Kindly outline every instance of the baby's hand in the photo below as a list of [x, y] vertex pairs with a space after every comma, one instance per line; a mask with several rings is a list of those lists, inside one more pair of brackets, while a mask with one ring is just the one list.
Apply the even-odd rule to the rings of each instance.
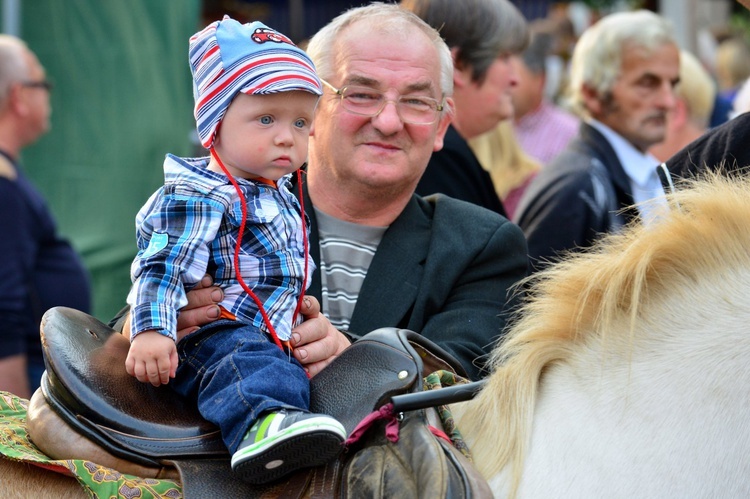
[[178, 358], [175, 342], [170, 338], [155, 331], [144, 331], [136, 336], [131, 343], [126, 361], [126, 369], [129, 374], [136, 377], [141, 382], [148, 382], [157, 387], [163, 384], [167, 384], [170, 378], [174, 378], [178, 364]]

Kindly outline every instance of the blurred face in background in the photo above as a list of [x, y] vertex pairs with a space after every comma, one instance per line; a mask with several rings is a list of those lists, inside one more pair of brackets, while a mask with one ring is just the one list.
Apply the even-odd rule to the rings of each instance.
[[519, 83], [513, 87], [511, 93], [514, 111], [514, 118], [518, 119], [527, 114], [535, 110], [541, 105], [544, 93], [545, 85], [545, 77], [543, 73], [536, 73], [530, 70], [521, 56], [513, 55], [510, 61], [514, 68]]
[[631, 143], [634, 147], [644, 152], [651, 146], [665, 139], [668, 113], [674, 108], [676, 99], [674, 88], [679, 81], [679, 51], [676, 45], [669, 43], [649, 52], [640, 47], [625, 46], [623, 55], [620, 75], [608, 94], [601, 96], [590, 90], [586, 93], [586, 105], [592, 117], [606, 125]]
[[36, 56], [30, 51], [26, 50], [24, 56], [29, 72], [28, 80], [19, 81], [18, 86], [20, 111], [24, 117], [24, 136], [26, 144], [32, 143], [49, 130], [51, 111], [49, 89], [46, 85], [46, 73]]
[[454, 123], [456, 128], [464, 139], [470, 139], [493, 129], [499, 122], [513, 117], [513, 108], [512, 91], [518, 84], [518, 78], [515, 66], [511, 62], [512, 54], [503, 54], [496, 58], [487, 71], [483, 80], [479, 81], [472, 80], [472, 67], [460, 68], [456, 67], [454, 73], [454, 98], [456, 109]]

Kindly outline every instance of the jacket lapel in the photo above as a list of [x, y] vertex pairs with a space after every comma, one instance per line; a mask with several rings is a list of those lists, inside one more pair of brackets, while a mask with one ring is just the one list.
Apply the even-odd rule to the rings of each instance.
[[[317, 219], [309, 195], [307, 187], [307, 183], [303, 181], [302, 189], [303, 195], [302, 200], [305, 212], [308, 216], [310, 221], [309, 228], [309, 237], [308, 241], [309, 253], [315, 263], [316, 267], [310, 278], [310, 284], [306, 292], [307, 295], [313, 296], [322, 304], [322, 287], [320, 275], [320, 243], [317, 225]], [[297, 195], [299, 198], [299, 192], [297, 191]], [[304, 175], [301, 177], [304, 179]]]
[[[618, 204], [620, 208], [630, 207], [634, 203], [634, 199], [631, 190], [630, 180], [621, 163], [615, 151], [603, 135], [593, 127], [583, 122], [580, 127], [580, 136], [582, 141], [587, 144], [609, 171], [611, 180], [618, 197]], [[627, 222], [638, 216], [637, 209], [627, 208], [623, 213]]]
[[[430, 220], [417, 200], [414, 195], [403, 211], [384, 234], [364, 281], [350, 323], [350, 331], [358, 336], [380, 327], [389, 326], [406, 325], [403, 319], [413, 306], [422, 277], [424, 264], [430, 240]], [[303, 196], [305, 211], [310, 219], [309, 252], [316, 264], [316, 269], [311, 276], [310, 283], [307, 294], [322, 301], [322, 287], [320, 275], [320, 242], [317, 225], [317, 221], [306, 183], [303, 182]]]
[[406, 327], [405, 317], [414, 304], [422, 277], [426, 256], [430, 241], [430, 220], [420, 206], [417, 196], [413, 196], [401, 214], [386, 231], [370, 266], [362, 287], [351, 319], [350, 330], [356, 334], [365, 334], [376, 328], [387, 326], [395, 326]]
[[617, 189], [628, 194], [632, 201], [632, 197], [629, 179], [623, 168], [617, 155], [613, 148], [602, 134], [594, 128], [586, 123], [582, 123], [580, 131], [581, 137], [584, 142], [588, 143], [610, 172], [613, 182]]

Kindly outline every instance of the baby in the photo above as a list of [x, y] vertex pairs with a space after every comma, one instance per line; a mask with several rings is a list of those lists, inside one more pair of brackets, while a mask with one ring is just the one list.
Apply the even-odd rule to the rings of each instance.
[[[190, 37], [189, 57], [193, 77], [197, 128], [202, 145], [211, 151], [208, 158], [165, 157], [165, 185], [152, 196], [136, 217], [138, 252], [131, 269], [133, 284], [128, 300], [132, 310], [131, 347], [125, 364], [128, 373], [155, 386], [168, 383], [178, 393], [195, 399], [202, 416], [219, 427], [230, 453], [232, 469], [249, 483], [264, 483], [275, 480], [299, 468], [324, 464], [339, 454], [347, 432], [332, 416], [309, 413], [309, 378], [291, 353], [288, 341], [314, 264], [308, 255], [306, 217], [290, 187], [291, 175], [306, 162], [311, 124], [322, 87], [311, 60], [285, 36], [258, 22], [243, 24], [226, 17]], [[186, 293], [208, 272], [223, 289], [222, 318], [176, 343], [176, 320], [179, 309], [187, 304]]]

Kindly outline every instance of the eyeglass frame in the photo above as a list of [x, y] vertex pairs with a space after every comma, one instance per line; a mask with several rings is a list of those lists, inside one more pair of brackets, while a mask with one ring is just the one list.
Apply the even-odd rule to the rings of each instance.
[[53, 83], [47, 80], [41, 80], [39, 81], [26, 81], [20, 82], [21, 86], [29, 88], [41, 88], [49, 92], [51, 92], [54, 87]]
[[[432, 125], [440, 119], [440, 114], [445, 108], [444, 101], [439, 101], [431, 97], [423, 97], [425, 98], [434, 101], [436, 106], [435, 111], [435, 116], [433, 120], [429, 122], [419, 123], [405, 120], [399, 111], [398, 105], [403, 97], [409, 97], [409, 95], [404, 95], [400, 94], [397, 100], [389, 99], [385, 99], [385, 93], [375, 89], [370, 88], [373, 92], [380, 93], [384, 98], [380, 109], [373, 114], [367, 114], [355, 111], [344, 107], [347, 112], [361, 116], [373, 118], [377, 116], [384, 110], [387, 103], [391, 102], [395, 104], [399, 118], [405, 123], [416, 125]], [[338, 89], [321, 77], [320, 79], [322, 83], [340, 97], [340, 101], [345, 101], [344, 92], [347, 88], [352, 88], [349, 86], [344, 86]], [[364, 86], [353, 85], [354, 87], [369, 88]]]

